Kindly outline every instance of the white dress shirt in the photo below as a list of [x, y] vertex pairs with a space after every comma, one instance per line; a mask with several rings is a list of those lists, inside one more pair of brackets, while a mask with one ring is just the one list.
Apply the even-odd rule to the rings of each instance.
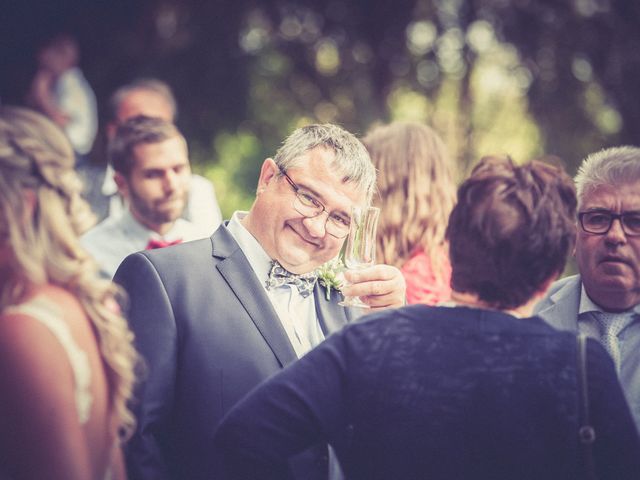
[[138, 222], [132, 215], [129, 210], [124, 210], [120, 216], [114, 217], [109, 217], [85, 233], [81, 238], [81, 243], [94, 258], [100, 266], [102, 270], [109, 278], [113, 278], [118, 267], [125, 257], [132, 253], [144, 250], [151, 239], [167, 241], [189, 241], [208, 237], [212, 232], [183, 219], [177, 219], [174, 225], [165, 235], [161, 235]]

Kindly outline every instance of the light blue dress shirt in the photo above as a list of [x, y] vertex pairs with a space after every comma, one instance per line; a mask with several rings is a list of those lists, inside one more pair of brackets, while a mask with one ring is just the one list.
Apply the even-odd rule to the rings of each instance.
[[[618, 333], [618, 343], [620, 358], [618, 369], [619, 379], [624, 391], [632, 413], [636, 421], [636, 424], [640, 432], [640, 305], [636, 305], [633, 309], [617, 314], [621, 317], [629, 317], [626, 326]], [[603, 310], [590, 299], [582, 285], [579, 305], [578, 326], [580, 332], [598, 340], [602, 341], [600, 329], [590, 312]]]

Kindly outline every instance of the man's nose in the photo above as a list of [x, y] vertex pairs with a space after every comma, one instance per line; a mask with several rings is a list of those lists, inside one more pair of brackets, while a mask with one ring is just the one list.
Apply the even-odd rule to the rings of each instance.
[[328, 217], [327, 211], [324, 211], [319, 214], [313, 217], [307, 217], [302, 221], [308, 231], [313, 237], [322, 238], [326, 235], [326, 224]]
[[179, 179], [177, 174], [171, 170], [165, 173], [164, 179], [163, 186], [165, 192], [173, 192], [177, 187]]
[[605, 241], [612, 244], [621, 244], [626, 243], [627, 239], [622, 226], [621, 219], [617, 218], [612, 221], [612, 224], [609, 230], [605, 235]]

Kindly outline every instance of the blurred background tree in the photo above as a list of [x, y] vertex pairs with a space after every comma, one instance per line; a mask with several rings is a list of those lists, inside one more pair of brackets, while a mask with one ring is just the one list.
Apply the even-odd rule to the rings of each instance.
[[640, 102], [634, 93], [640, 73], [640, 2], [633, 0], [320, 0], [309, 1], [191, 0], [67, 0], [63, 2], [36, 0], [4, 1], [0, 21], [0, 98], [6, 103], [19, 101], [32, 73], [34, 48], [47, 36], [59, 30], [74, 33], [82, 49], [81, 64], [98, 97], [103, 120], [107, 98], [116, 87], [139, 76], [153, 76], [165, 80], [174, 88], [180, 108], [178, 123], [189, 140], [195, 169], [214, 180], [224, 215], [250, 205], [259, 167], [293, 128], [311, 122], [336, 122], [361, 135], [375, 123], [408, 118], [428, 123], [443, 135], [457, 160], [460, 179], [481, 155], [509, 153], [518, 161], [549, 154], [574, 174], [577, 163], [589, 152], [612, 144], [635, 143], [640, 134]]

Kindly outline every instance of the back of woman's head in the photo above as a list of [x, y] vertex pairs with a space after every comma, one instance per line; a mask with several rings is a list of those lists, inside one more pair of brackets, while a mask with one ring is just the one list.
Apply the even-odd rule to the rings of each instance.
[[79, 245], [77, 236], [93, 224], [94, 218], [88, 206], [81, 197], [81, 183], [74, 170], [74, 154], [64, 134], [51, 122], [41, 115], [26, 109], [14, 107], [1, 107], [0, 112], [0, 214], [3, 225], [0, 229], [0, 236], [8, 240], [14, 257], [13, 268], [16, 281], [13, 286], [17, 288], [24, 282], [42, 283], [54, 277], [61, 283], [71, 282], [73, 278], [63, 278], [75, 269], [68, 264], [87, 259], [86, 255]]
[[111, 386], [111, 405], [124, 435], [129, 434], [135, 422], [126, 404], [132, 393], [136, 355], [132, 345], [132, 336], [123, 317], [113, 308], [118, 291], [111, 282], [99, 277], [97, 266], [80, 244], [79, 235], [94, 223], [94, 218], [87, 203], [81, 197], [81, 183], [74, 169], [74, 156], [72, 148], [63, 133], [50, 121], [40, 114], [19, 107], [0, 107], [0, 245], [9, 246], [10, 258], [4, 269], [10, 277], [1, 283], [0, 308], [19, 302], [27, 287], [50, 283], [60, 286], [73, 293], [82, 305], [95, 330], [100, 351], [105, 361]]
[[576, 202], [574, 183], [562, 169], [535, 160], [517, 167], [510, 158], [485, 157], [458, 190], [458, 201], [451, 214], [447, 230], [452, 268], [452, 287], [455, 291], [477, 294], [481, 301], [500, 309], [516, 308], [526, 303], [544, 284], [562, 271], [576, 236], [575, 224]]
[[443, 245], [447, 220], [455, 200], [455, 189], [453, 167], [445, 145], [437, 133], [428, 126], [413, 122], [397, 122], [373, 129], [362, 139], [378, 172], [378, 188], [379, 196], [374, 203], [382, 208], [378, 229], [378, 252], [380, 261], [400, 267], [417, 251], [424, 251], [429, 255], [436, 251], [441, 254], [439, 247]]

